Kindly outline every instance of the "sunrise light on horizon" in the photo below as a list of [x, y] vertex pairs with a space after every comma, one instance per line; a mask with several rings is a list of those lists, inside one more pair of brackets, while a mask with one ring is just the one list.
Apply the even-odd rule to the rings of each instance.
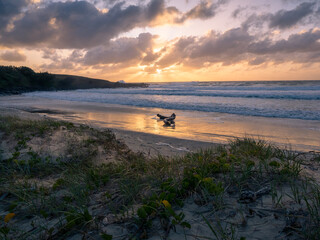
[[259, 1], [249, 0], [245, 1], [227, 0], [149, 0], [139, 1], [97, 0], [75, 1], [53, 0], [0, 0], [0, 65], [28, 66], [37, 71], [47, 71], [53, 73], [78, 75], [115, 81], [122, 80], [131, 82], [220, 81], [257, 80], [320, 80], [320, 2], [316, 0], [263, 0]]

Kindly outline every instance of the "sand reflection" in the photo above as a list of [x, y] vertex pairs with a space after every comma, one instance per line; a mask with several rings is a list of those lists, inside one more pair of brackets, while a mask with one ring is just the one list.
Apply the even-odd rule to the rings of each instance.
[[[97, 126], [142, 132], [184, 139], [212, 142], [224, 143], [235, 137], [242, 137], [247, 136], [264, 139], [279, 145], [293, 147], [291, 149], [320, 151], [320, 121], [272, 118], [244, 116], [230, 114], [210, 113], [191, 111], [186, 111], [168, 110], [153, 108], [142, 108], [99, 103], [74, 102], [22, 96], [13, 96], [11, 97], [6, 97], [4, 101], [0, 101], [0, 105], [21, 109], [42, 110], [46, 111], [53, 117], [86, 124], [93, 124]], [[155, 117], [158, 112], [164, 115], [171, 115], [174, 111], [177, 115], [175, 128], [164, 127], [162, 121], [157, 121]], [[60, 114], [55, 114], [55, 112], [60, 112]]]
[[320, 140], [319, 133], [313, 129], [320, 129], [320, 122], [288, 119], [278, 119], [255, 117], [247, 117], [228, 114], [206, 113], [197, 112], [175, 111], [177, 115], [175, 128], [169, 127], [164, 127], [162, 121], [156, 120], [155, 116], [160, 110], [164, 114], [171, 114], [171, 112], [158, 109], [143, 109], [143, 111], [124, 111], [125, 106], [115, 110], [102, 112], [98, 111], [87, 113], [80, 113], [76, 114], [78, 118], [85, 120], [86, 119], [94, 122], [97, 124], [105, 127], [156, 134], [178, 138], [211, 142], [225, 143], [235, 137], [244, 137], [246, 136], [258, 138], [273, 142], [280, 145], [290, 147], [301, 150], [314, 150], [319, 151], [319, 144]]

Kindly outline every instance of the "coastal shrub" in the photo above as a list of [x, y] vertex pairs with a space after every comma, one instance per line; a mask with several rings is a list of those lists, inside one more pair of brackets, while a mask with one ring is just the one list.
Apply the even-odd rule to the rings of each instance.
[[82, 207], [80, 208], [74, 208], [68, 211], [64, 212], [65, 218], [67, 222], [64, 228], [71, 229], [72, 227], [79, 226], [81, 227], [88, 224], [94, 220], [93, 218], [86, 207]]
[[306, 230], [305, 234], [308, 239], [318, 239], [320, 235], [320, 189], [318, 185], [312, 184], [311, 183], [310, 190], [308, 193], [304, 193], [302, 197], [307, 207], [309, 213], [309, 217], [310, 223], [307, 227], [307, 232]]
[[53, 190], [56, 190], [62, 186], [66, 184], [66, 181], [62, 178], [60, 178], [56, 180], [52, 187]]
[[86, 180], [88, 185], [90, 186], [90, 183], [93, 183], [96, 188], [101, 186], [102, 185], [106, 185], [110, 178], [109, 178], [108, 174], [106, 174], [102, 171], [99, 170], [101, 169], [91, 168], [87, 173]]
[[316, 155], [315, 153], [312, 159], [313, 161], [320, 162], [320, 153], [316, 153]]
[[301, 161], [299, 160], [287, 160], [282, 162], [281, 161], [281, 166], [279, 172], [280, 175], [284, 177], [293, 177], [295, 178], [299, 177], [301, 170], [302, 172]]
[[205, 190], [210, 194], [214, 195], [218, 195], [222, 193], [224, 189], [223, 190], [222, 183], [220, 182], [215, 182], [213, 178], [202, 174], [198, 170], [197, 168], [185, 168], [184, 171], [184, 176], [182, 180], [182, 187], [181, 191], [186, 193], [189, 191], [200, 191], [201, 189]]
[[[143, 200], [143, 206], [138, 209], [137, 212], [138, 219], [137, 220], [139, 227], [140, 232], [146, 232], [146, 230], [150, 228], [152, 224], [152, 220], [155, 218], [160, 218], [161, 222], [165, 221], [169, 224], [163, 226], [165, 231], [171, 230], [171, 228], [175, 229], [175, 226], [179, 225], [184, 228], [191, 228], [191, 225], [186, 221], [184, 221], [185, 215], [183, 212], [177, 213], [173, 210], [172, 202], [179, 202], [181, 206], [182, 202], [176, 199], [175, 189], [170, 188], [170, 192], [162, 192], [158, 194], [154, 193], [150, 198]], [[165, 185], [167, 186], [168, 181]]]
[[[298, 154], [279, 149], [258, 140], [238, 139], [233, 143], [213, 149], [208, 149], [174, 158], [159, 156], [155, 158], [147, 158], [144, 154], [132, 152], [109, 131], [101, 131], [85, 126], [77, 126], [64, 123], [22, 121], [13, 119], [11, 123], [7, 123], [0, 116], [0, 132], [9, 134], [0, 135], [5, 139], [11, 139], [16, 145], [9, 157], [2, 157], [0, 168], [0, 189], [1, 207], [6, 212], [17, 213], [13, 221], [6, 225], [0, 221], [0, 238], [4, 236], [8, 239], [39, 238], [40, 233], [50, 239], [66, 239], [77, 233], [93, 239], [103, 231], [97, 227], [102, 226], [105, 216], [121, 217], [116, 223], [128, 231], [128, 238], [146, 238], [153, 228], [160, 226], [165, 238], [178, 226], [182, 227], [189, 238], [190, 217], [183, 205], [187, 199], [186, 206], [191, 199], [197, 205], [213, 211], [205, 213], [207, 221], [203, 220], [200, 224], [209, 223], [215, 233], [206, 238], [215, 237], [221, 239], [239, 239], [237, 234], [238, 225], [244, 226], [251, 217], [257, 216], [263, 218], [263, 210], [255, 211], [257, 204], [256, 200], [266, 194], [270, 195], [270, 205], [264, 204], [265, 209], [270, 206], [270, 211], [275, 210], [274, 218], [284, 219], [285, 233], [279, 233], [281, 237], [291, 233], [306, 239], [319, 239], [320, 233], [320, 192], [318, 187], [309, 180], [301, 181], [302, 162]], [[78, 161], [65, 161], [66, 156], [61, 156], [61, 160], [53, 161], [28, 148], [29, 141], [34, 137], [46, 136], [60, 126], [77, 136], [71, 144], [74, 149], [67, 158]], [[107, 155], [111, 154], [117, 161], [99, 165], [92, 160], [97, 146], [104, 148]], [[230, 224], [221, 221], [221, 214], [228, 217], [234, 214], [244, 218], [239, 222]], [[25, 234], [18, 224], [30, 220], [35, 229]], [[293, 219], [304, 218], [300, 229], [290, 229], [291, 214]], [[303, 213], [282, 211], [288, 202], [292, 208], [297, 207], [303, 209]], [[245, 193], [251, 193], [256, 197], [249, 203], [239, 202]], [[230, 195], [237, 210], [229, 211]], [[112, 236], [105, 233], [107, 240]], [[37, 126], [46, 124], [39, 130]], [[78, 153], [83, 153], [82, 158]]]
[[276, 161], [271, 161], [269, 164], [269, 166], [276, 168], [278, 168], [282, 165], [278, 162]]
[[230, 152], [235, 155], [246, 157], [255, 157], [259, 159], [263, 160], [271, 158], [276, 155], [277, 149], [273, 146], [263, 140], [256, 140], [252, 138], [247, 138], [247, 137], [242, 139], [238, 138], [237, 138], [229, 143], [230, 148]]

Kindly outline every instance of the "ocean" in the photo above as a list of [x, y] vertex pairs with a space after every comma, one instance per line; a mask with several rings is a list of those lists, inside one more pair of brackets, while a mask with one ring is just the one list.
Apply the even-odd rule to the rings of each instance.
[[248, 116], [255, 116], [271, 118], [284, 118], [310, 120], [320, 120], [320, 81], [254, 81], [238, 82], [198, 82], [176, 83], [158, 83], [152, 84], [147, 88], [130, 88], [75, 90], [71, 91], [41, 92], [35, 92], [27, 93], [24, 95], [71, 101], [105, 103], [134, 106], [136, 107], [159, 108], [165, 109], [220, 113], [224, 113]]
[[[238, 82], [198, 82], [176, 83], [155, 83], [146, 88], [95, 89], [66, 91], [36, 92], [25, 93], [23, 97], [30, 99], [30, 107], [40, 109], [51, 109], [59, 111], [70, 112], [70, 114], [62, 114], [55, 116], [61, 119], [76, 121], [83, 123], [93, 122], [103, 127], [148, 133], [178, 138], [201, 141], [225, 143], [237, 137], [251, 137], [265, 140], [284, 148], [306, 151], [320, 151], [320, 81], [266, 81]], [[174, 112], [177, 116], [175, 128], [164, 128], [162, 121], [157, 121], [156, 114], [170, 115]], [[23, 99], [11, 101], [14, 106], [26, 105]]]

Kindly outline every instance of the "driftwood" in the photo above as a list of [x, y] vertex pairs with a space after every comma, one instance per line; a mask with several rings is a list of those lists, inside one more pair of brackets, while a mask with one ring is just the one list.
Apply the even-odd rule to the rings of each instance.
[[176, 117], [175, 113], [174, 113], [169, 117], [168, 117], [158, 114], [157, 115], [161, 121], [162, 119], [163, 121], [165, 126], [170, 126], [175, 124], [175, 121], [174, 121]]
[[158, 116], [160, 120], [168, 119], [168, 118], [172, 119], [170, 118], [174, 119], [175, 119], [176, 116], [174, 112], [170, 117], [164, 116], [160, 114], [157, 114], [157, 118]]

